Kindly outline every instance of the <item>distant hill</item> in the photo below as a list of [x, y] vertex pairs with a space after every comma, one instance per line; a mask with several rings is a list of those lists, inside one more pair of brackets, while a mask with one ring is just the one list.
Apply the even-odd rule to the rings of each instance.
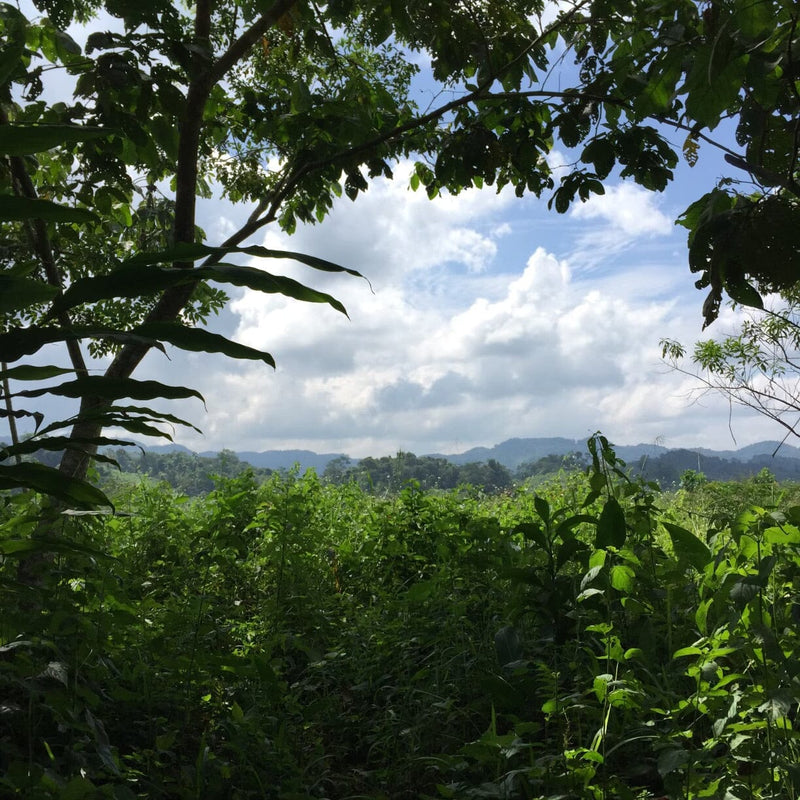
[[786, 459], [800, 459], [800, 448], [774, 441], [764, 441], [745, 446], [737, 450], [715, 451], [697, 447], [695, 452], [720, 458], [741, 461], [748, 461], [753, 458], [766, 456], [771, 458], [775, 452], [775, 458]]
[[[275, 470], [287, 470], [298, 464], [301, 470], [314, 469], [321, 474], [329, 462], [340, 457], [348, 457], [344, 454], [339, 453], [333, 454], [319, 454], [306, 450], [269, 450], [271, 451], [256, 452], [250, 451], [236, 452], [239, 459], [247, 462], [253, 466]], [[216, 453], [208, 451], [198, 454], [204, 457], [213, 457]]]
[[[525, 462], [535, 461], [549, 455], [565, 455], [571, 452], [586, 452], [586, 439], [570, 439], [559, 437], [549, 437], [547, 438], [515, 438], [507, 440], [491, 448], [481, 447], [473, 448], [461, 454], [437, 454], [435, 455], [458, 465], [474, 462], [483, 462], [493, 459], [513, 470]], [[667, 448], [657, 445], [640, 444], [636, 445], [615, 447], [617, 455], [624, 460], [632, 462], [644, 456], [656, 456], [668, 452]]]
[[[774, 441], [764, 441], [733, 450], [717, 451], [705, 448], [668, 448], [656, 444], [615, 445], [616, 454], [632, 467], [664, 483], [676, 482], [684, 470], [691, 469], [702, 471], [711, 479], [721, 480], [748, 477], [767, 467], [780, 479], [800, 480], [800, 448]], [[537, 437], [533, 438], [511, 438], [492, 447], [476, 447], [457, 454], [426, 454], [430, 457], [442, 458], [460, 467], [469, 463], [485, 463], [492, 459], [513, 471], [526, 462], [534, 462], [551, 455], [565, 455], [572, 452], [586, 453], [586, 440], [560, 437]], [[235, 453], [239, 459], [256, 467], [274, 470], [287, 470], [298, 464], [300, 470], [313, 469], [321, 474], [333, 459], [349, 457], [341, 453], [318, 454], [310, 450], [293, 450], [243, 451]], [[182, 452], [193, 453], [182, 445], [153, 445], [144, 449], [162, 453]], [[206, 458], [214, 457], [217, 453], [206, 451], [197, 454]]]
[[459, 454], [430, 454], [434, 457], [444, 458], [457, 465], [463, 465], [467, 463], [485, 462], [492, 458], [507, 467], [513, 469], [528, 461], [535, 461], [548, 455], [563, 455], [575, 451], [585, 452], [585, 440], [575, 440], [558, 437], [552, 438], [515, 438], [507, 440], [491, 448], [483, 447], [476, 447]]

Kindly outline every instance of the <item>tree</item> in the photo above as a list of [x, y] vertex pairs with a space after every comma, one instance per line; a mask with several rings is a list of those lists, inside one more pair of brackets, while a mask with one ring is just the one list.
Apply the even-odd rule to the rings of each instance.
[[[557, 211], [599, 192], [614, 168], [654, 191], [666, 187], [678, 158], [657, 123], [688, 132], [683, 152], [690, 161], [723, 118], [737, 117], [740, 153], [728, 150], [732, 164], [761, 182], [754, 199], [729, 186], [715, 189], [687, 210], [691, 266], [712, 289], [705, 316], [712, 320], [724, 289], [741, 302], [758, 303], [756, 287], [777, 285], [795, 267], [786, 224], [797, 222], [797, 10], [792, 0], [645, 3], [634, 0], [582, 0], [542, 26], [540, 0], [430, 0], [400, 4], [366, 0], [195, 1], [34, 0], [49, 17], [30, 21], [11, 5], [0, 4], [0, 149], [4, 187], [0, 196], [2, 289], [13, 301], [3, 306], [2, 378], [18, 381], [74, 375], [61, 385], [4, 394], [16, 402], [50, 392], [80, 399], [77, 415], [38, 429], [31, 444], [16, 442], [2, 454], [11, 459], [33, 446], [65, 450], [58, 478], [24, 465], [0, 465], [2, 486], [28, 485], [88, 503], [99, 499], [80, 481], [100, 445], [122, 443], [102, 435], [109, 425], [135, 433], [158, 433], [157, 423], [182, 424], [179, 418], [119, 401], [191, 397], [193, 390], [131, 379], [147, 350], [167, 344], [274, 363], [271, 354], [235, 344], [198, 327], [226, 298], [207, 281], [275, 292], [345, 310], [333, 297], [282, 277], [234, 263], [238, 255], [294, 259], [316, 270], [353, 272], [323, 260], [244, 245], [256, 232], [273, 223], [291, 233], [297, 222], [322, 221], [341, 193], [354, 200], [377, 175], [392, 176], [392, 163], [403, 156], [418, 159], [410, 184], [434, 195], [487, 184], [550, 196]], [[254, 206], [246, 223], [224, 242], [208, 246], [196, 224], [196, 197], [210, 194], [216, 185], [229, 200]], [[766, 232], [761, 245], [783, 259], [779, 272], [731, 253], [722, 234], [745, 222]], [[409, 92], [417, 53], [430, 55], [432, 76], [450, 100], [420, 111]], [[120, 20], [125, 32], [94, 30], [82, 49], [63, 29], [73, 21], [96, 25], [100, 10]], [[52, 341], [65, 344], [70, 368], [34, 368], [22, 361]], [[576, 161], [556, 185], [545, 158], [556, 140], [575, 151]], [[574, 53], [579, 74], [565, 72], [557, 89], [548, 80], [554, 47]], [[75, 81], [72, 101], [46, 102], [44, 84], [61, 72]], [[102, 375], [90, 375], [84, 341], [90, 354], [112, 354], [113, 360]], [[15, 407], [2, 412], [13, 420], [39, 413]]]
[[[761, 294], [791, 288], [800, 278], [800, 43], [798, 32], [800, 12], [794, 0], [710, 0], [700, 3], [671, 0], [655, 4], [617, 0], [593, 3], [588, 21], [582, 20], [571, 40], [581, 66], [583, 98], [594, 94], [604, 109], [606, 130], [592, 139], [580, 156], [603, 178], [623, 142], [629, 143], [618, 156], [625, 175], [643, 160], [661, 160], [663, 143], [652, 129], [641, 127], [647, 119], [657, 120], [687, 134], [682, 149], [687, 162], [694, 165], [704, 142], [723, 149], [727, 163], [738, 171], [689, 206], [677, 221], [688, 229], [690, 270], [699, 274], [698, 287], [710, 289], [703, 307], [705, 326], [716, 320], [724, 291], [734, 302], [757, 307], [762, 305]], [[737, 151], [710, 137], [711, 133], [727, 120], [734, 121]], [[623, 116], [627, 123], [640, 123], [632, 128], [618, 125]], [[657, 171], [654, 178], [661, 181], [665, 173]]]
[[662, 354], [673, 368], [698, 380], [700, 392], [713, 392], [723, 395], [733, 404], [751, 409], [779, 424], [786, 432], [784, 440], [791, 436], [800, 436], [798, 425], [800, 421], [800, 284], [784, 292], [773, 308], [753, 312], [745, 318], [738, 333], [699, 341], [694, 346], [689, 357], [691, 367], [683, 366], [687, 355], [686, 349], [681, 343], [671, 340], [662, 340]]

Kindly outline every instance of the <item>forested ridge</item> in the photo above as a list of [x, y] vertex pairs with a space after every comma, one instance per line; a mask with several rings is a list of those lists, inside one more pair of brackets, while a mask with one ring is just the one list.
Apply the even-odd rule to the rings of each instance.
[[[490, 458], [486, 461], [457, 464], [442, 456], [420, 456], [399, 450], [394, 456], [370, 457], [355, 460], [345, 456], [330, 459], [319, 475], [326, 482], [341, 484], [353, 482], [369, 492], [398, 492], [410, 481], [416, 481], [423, 490], [451, 490], [463, 485], [472, 485], [494, 494], [524, 483], [535, 485], [564, 471], [584, 470], [588, 465], [589, 451], [575, 451], [564, 454], [553, 454], [523, 462], [512, 468]], [[163, 480], [179, 491], [192, 495], [209, 492], [213, 487], [214, 476], [234, 477], [249, 468], [259, 480], [265, 478], [274, 471], [253, 466], [229, 449], [212, 456], [181, 452], [169, 453], [129, 449], [114, 452], [115, 465], [103, 466], [100, 471], [106, 481], [113, 481], [117, 474], [145, 475], [155, 480]], [[643, 456], [625, 464], [628, 474], [656, 482], [664, 491], [679, 488], [683, 474], [688, 471], [701, 473], [708, 481], [742, 481], [766, 474], [776, 481], [800, 481], [800, 458], [764, 455], [752, 456], [748, 460], [727, 459], [691, 450], [674, 449], [655, 456]], [[36, 456], [48, 458], [48, 454], [42, 453]]]

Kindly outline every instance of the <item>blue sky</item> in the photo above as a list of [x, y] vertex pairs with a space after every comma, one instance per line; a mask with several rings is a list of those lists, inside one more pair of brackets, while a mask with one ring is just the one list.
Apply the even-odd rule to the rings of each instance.
[[[727, 404], [716, 397], [696, 398], [693, 382], [668, 370], [660, 359], [659, 338], [668, 336], [690, 343], [701, 335], [703, 293], [696, 290], [686, 260], [685, 230], [672, 224], [676, 216], [721, 175], [721, 158], [704, 151], [697, 167], [681, 166], [676, 183], [664, 194], [649, 193], [631, 183], [609, 180], [606, 195], [575, 206], [563, 217], [546, 209], [546, 201], [487, 189], [431, 201], [407, 188], [408, 164], [398, 165], [395, 182], [378, 181], [355, 203], [342, 199], [322, 225], [302, 227], [292, 237], [268, 230], [261, 241], [268, 246], [315, 254], [361, 270], [373, 286], [351, 278], [321, 277], [281, 264], [282, 271], [330, 291], [347, 305], [350, 320], [332, 310], [239, 291], [218, 327], [243, 343], [269, 349], [278, 361], [277, 371], [206, 356], [176, 355], [170, 364], [154, 353], [147, 366], [153, 378], [184, 377], [205, 394], [209, 411], [192, 417], [206, 435], [178, 437], [192, 448], [277, 449], [301, 447], [356, 456], [388, 454], [401, 448], [415, 452], [455, 452], [517, 436], [587, 436], [598, 428], [618, 443], [657, 442], [673, 447], [696, 445], [729, 449], [733, 444]], [[731, 425], [739, 445], [780, 434], [760, 418], [736, 411]], [[204, 206], [202, 220], [211, 241], [222, 240], [237, 223], [216, 201]], [[720, 332], [736, 330], [735, 316], [727, 310], [714, 327]]]
[[[605, 193], [560, 215], [546, 208], [546, 198], [516, 198], [511, 191], [473, 190], [431, 201], [407, 188], [411, 164], [397, 164], [394, 181], [378, 180], [354, 203], [343, 197], [323, 224], [300, 227], [290, 238], [276, 229], [262, 232], [250, 242], [317, 255], [360, 270], [371, 281], [319, 274], [286, 262], [258, 264], [329, 291], [347, 305], [349, 319], [329, 308], [235, 289], [230, 307], [208, 326], [246, 344], [269, 350], [277, 360], [277, 369], [205, 354], [150, 353], [136, 376], [197, 387], [207, 400], [170, 409], [202, 428], [204, 436], [178, 429], [175, 440], [195, 450], [256, 450], [302, 448], [361, 456], [390, 454], [398, 450], [451, 453], [516, 437], [563, 436], [580, 439], [599, 429], [616, 443], [656, 442], [672, 447], [693, 445], [726, 449], [748, 443], [782, 435], [775, 425], [736, 409], [731, 420], [727, 403], [718, 397], [697, 398], [693, 380], [669, 371], [660, 359], [659, 339], [666, 336], [691, 344], [701, 335], [703, 293], [695, 289], [688, 267], [684, 229], [673, 224], [681, 210], [731, 172], [718, 151], [704, 144], [695, 168], [682, 161], [668, 190], [658, 195], [611, 177]], [[244, 221], [250, 209], [215, 200], [200, 202], [199, 221], [212, 245], [222, 241]], [[707, 335], [735, 331], [738, 318], [727, 309]], [[550, 161], [556, 167], [571, 156], [557, 149]], [[683, 137], [673, 137], [678, 151]]]

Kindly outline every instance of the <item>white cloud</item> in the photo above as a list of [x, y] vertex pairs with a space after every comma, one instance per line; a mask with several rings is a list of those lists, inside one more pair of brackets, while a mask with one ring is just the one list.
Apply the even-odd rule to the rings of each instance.
[[612, 265], [619, 260], [620, 255], [635, 248], [639, 259], [646, 260], [653, 251], [661, 253], [663, 245], [657, 242], [674, 234], [674, 223], [658, 208], [658, 196], [631, 183], [622, 183], [615, 186], [607, 186], [605, 195], [593, 195], [585, 202], [575, 202], [568, 215], [569, 229], [573, 235], [573, 246], [569, 253], [570, 260], [582, 269], [592, 269], [602, 266]]
[[[273, 231], [265, 235], [268, 246], [312, 253], [358, 268], [370, 277], [375, 288], [348, 276], [319, 274], [288, 262], [261, 262], [330, 292], [346, 303], [350, 320], [327, 306], [244, 292], [233, 302], [225, 324], [238, 341], [273, 352], [278, 369], [204, 356], [177, 356], [173, 362], [149, 361], [158, 378], [197, 386], [208, 400], [209, 416], [194, 419], [207, 432], [205, 441], [180, 440], [197, 449], [232, 448], [254, 450], [299, 447], [358, 456], [392, 453], [399, 447], [416, 452], [454, 452], [476, 444], [492, 444], [514, 436], [584, 436], [599, 428], [617, 442], [652, 441], [664, 435], [668, 444], [712, 444], [712, 437], [727, 437], [726, 407], [715, 399], [687, 411], [686, 380], [665, 370], [659, 356], [658, 339], [669, 335], [690, 343], [699, 331], [701, 297], [681, 291], [687, 284], [684, 264], [670, 254], [671, 243], [645, 267], [633, 260], [617, 260], [615, 273], [586, 271], [579, 260], [552, 255], [558, 240], [535, 248], [530, 239], [545, 230], [534, 223], [522, 240], [517, 216], [508, 230], [509, 197], [492, 191], [473, 191], [431, 202], [398, 183], [379, 181], [355, 205], [343, 200], [322, 226], [300, 228], [291, 239]], [[650, 195], [621, 188], [612, 194], [619, 202], [576, 214], [585, 238], [611, 232], [625, 245], [662, 234], [662, 224], [635, 222], [628, 213], [636, 204], [660, 214]]]
[[602, 220], [610, 226], [614, 232], [633, 238], [643, 236], [660, 236], [667, 235], [672, 231], [673, 222], [657, 208], [656, 194], [631, 183], [623, 183], [607, 187], [605, 195], [593, 195], [584, 203], [575, 204], [570, 214], [577, 219]]

